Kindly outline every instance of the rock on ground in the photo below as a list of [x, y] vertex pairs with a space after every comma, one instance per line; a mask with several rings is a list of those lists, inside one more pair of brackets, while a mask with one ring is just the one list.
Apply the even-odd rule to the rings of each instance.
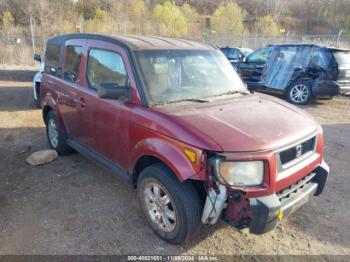
[[26, 160], [26, 162], [33, 166], [42, 165], [51, 162], [57, 158], [58, 156], [57, 152], [53, 150], [42, 150], [35, 152], [29, 156]]

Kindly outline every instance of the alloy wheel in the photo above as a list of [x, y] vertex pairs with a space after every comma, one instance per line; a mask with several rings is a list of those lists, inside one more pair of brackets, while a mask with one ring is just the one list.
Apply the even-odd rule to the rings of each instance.
[[55, 123], [54, 119], [50, 118], [48, 122], [48, 134], [50, 142], [53, 148], [55, 148], [57, 147], [59, 142], [58, 141], [58, 132], [56, 123]]
[[146, 183], [143, 189], [143, 199], [145, 206], [147, 210], [147, 214], [153, 223], [162, 231], [167, 232], [171, 232], [175, 229], [176, 225], [176, 212], [173, 204], [168, 192], [167, 192], [163, 186], [158, 183], [154, 181], [151, 181]]
[[290, 99], [295, 103], [305, 103], [307, 100], [309, 96], [309, 91], [310, 93], [308, 86], [307, 86], [303, 84], [298, 84], [294, 86], [293, 86], [290, 91]]

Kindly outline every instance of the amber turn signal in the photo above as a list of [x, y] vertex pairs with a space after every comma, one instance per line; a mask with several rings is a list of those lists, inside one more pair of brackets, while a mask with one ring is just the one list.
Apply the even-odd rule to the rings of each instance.
[[196, 153], [187, 149], [186, 150], [185, 148], [184, 153], [189, 160], [194, 163], [196, 160]]

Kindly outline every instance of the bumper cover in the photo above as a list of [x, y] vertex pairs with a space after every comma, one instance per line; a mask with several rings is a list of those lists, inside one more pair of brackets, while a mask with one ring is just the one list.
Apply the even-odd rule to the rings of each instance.
[[323, 161], [321, 165], [316, 168], [313, 172], [301, 180], [282, 191], [268, 196], [255, 198], [250, 198], [250, 205], [253, 212], [253, 217], [249, 226], [250, 228], [250, 232], [254, 234], [262, 234], [273, 230], [280, 221], [278, 217], [281, 212], [284, 218], [288, 216], [298, 209], [307, 202], [311, 196], [316, 196], [322, 193], [323, 190], [326, 183], [329, 172], [329, 166]]
[[330, 97], [338, 95], [340, 91], [340, 84], [335, 81], [323, 80], [321, 81], [315, 81], [315, 82], [312, 87], [312, 93], [314, 97]]
[[350, 83], [349, 86], [340, 86], [340, 94], [343, 95], [350, 95]]

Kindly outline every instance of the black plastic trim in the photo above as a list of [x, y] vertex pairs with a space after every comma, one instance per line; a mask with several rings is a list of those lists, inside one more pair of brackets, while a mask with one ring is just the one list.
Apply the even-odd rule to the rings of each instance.
[[113, 162], [105, 158], [105, 157], [83, 145], [72, 138], [68, 138], [67, 140], [67, 144], [83, 155], [99, 165], [109, 172], [115, 174], [121, 178], [131, 183], [131, 176], [129, 176], [127, 171], [123, 169], [119, 166]]
[[252, 234], [262, 234], [273, 230], [279, 222], [277, 216], [280, 209], [283, 211], [283, 218], [287, 217], [309, 201], [311, 196], [317, 196], [322, 193], [328, 177], [329, 171], [328, 165], [323, 161], [311, 174], [295, 184], [290, 186], [291, 191], [287, 188], [278, 193], [267, 196], [255, 198], [250, 198], [250, 205], [253, 212], [253, 216], [249, 227]]
[[276, 217], [281, 206], [281, 204], [277, 196], [274, 194], [268, 196], [250, 199], [251, 208], [253, 212], [253, 216], [252, 220], [250, 224], [250, 233], [257, 234], [262, 234], [271, 231], [277, 225], [277, 221]]

